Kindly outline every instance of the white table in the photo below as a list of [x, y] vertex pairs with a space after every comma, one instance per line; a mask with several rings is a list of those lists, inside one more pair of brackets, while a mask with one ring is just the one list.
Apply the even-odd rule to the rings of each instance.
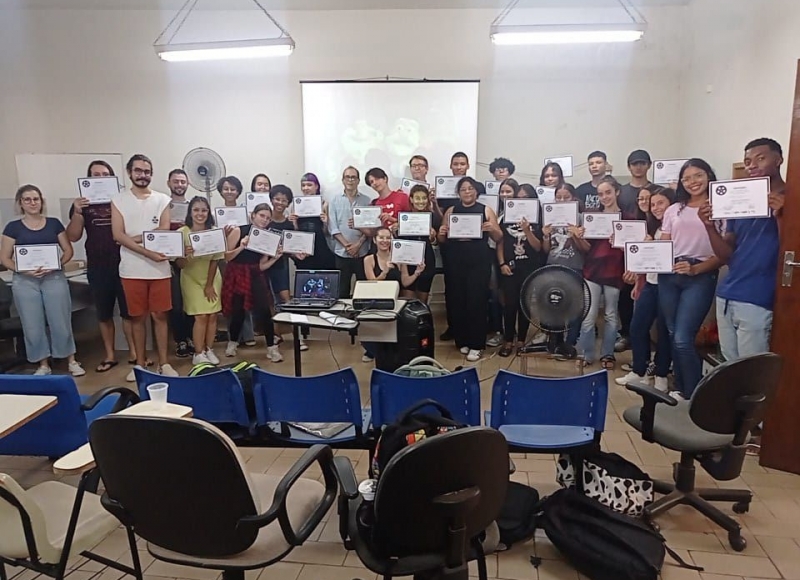
[[0, 394], [0, 438], [4, 437], [36, 418], [57, 404], [57, 398], [53, 396], [14, 394]]
[[[53, 464], [53, 471], [60, 475], [70, 475], [81, 474], [94, 469], [95, 463], [90, 444], [87, 443], [59, 459]], [[168, 403], [161, 405], [148, 400], [139, 403], [126, 408], [116, 413], [120, 415], [147, 416], [173, 418], [191, 417], [193, 411], [191, 407]]]

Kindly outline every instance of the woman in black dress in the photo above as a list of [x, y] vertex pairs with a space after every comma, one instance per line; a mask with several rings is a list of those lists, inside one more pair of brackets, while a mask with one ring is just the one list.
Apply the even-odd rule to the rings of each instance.
[[[315, 234], [314, 249], [314, 254], [302, 257], [297, 256], [293, 258], [298, 269], [309, 270], [330, 270], [335, 269], [335, 257], [328, 242], [327, 228], [328, 210], [327, 203], [323, 201], [321, 214], [317, 217], [299, 217], [295, 214], [290, 215], [289, 219], [297, 231], [309, 232]], [[305, 173], [301, 179], [301, 191], [304, 196], [320, 195], [320, 184], [316, 175], [312, 173]]]

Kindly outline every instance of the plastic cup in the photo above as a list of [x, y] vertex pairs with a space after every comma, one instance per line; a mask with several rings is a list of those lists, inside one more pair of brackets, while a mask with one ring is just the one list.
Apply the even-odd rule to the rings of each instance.
[[374, 501], [374, 499], [377, 487], [377, 480], [373, 479], [368, 479], [361, 482], [358, 487], [358, 490], [364, 501]]
[[167, 402], [168, 388], [168, 384], [163, 382], [155, 383], [147, 386], [147, 391], [151, 401], [158, 407], [163, 407]]

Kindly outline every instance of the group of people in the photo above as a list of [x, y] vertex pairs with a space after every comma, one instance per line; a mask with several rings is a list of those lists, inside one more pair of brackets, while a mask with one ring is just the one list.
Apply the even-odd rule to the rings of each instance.
[[[270, 201], [251, 208], [248, 225], [225, 226], [226, 248], [217, 255], [193, 256], [190, 234], [215, 227], [210, 199], [199, 195], [189, 200], [185, 217], [171, 210], [175, 203], [187, 203], [188, 178], [181, 168], [168, 173], [169, 196], [150, 189], [153, 164], [144, 154], [133, 155], [125, 165], [131, 185], [107, 204], [90, 204], [82, 197], [74, 201], [66, 228], [55, 218], [45, 217], [45, 198], [35, 185], [23, 185], [15, 194], [21, 218], [5, 225], [0, 258], [5, 267], [15, 271], [14, 244], [59, 244], [62, 264], [72, 259], [72, 244], [86, 234], [87, 275], [95, 301], [106, 356], [95, 371], [104, 372], [116, 366], [113, 313], [117, 304], [130, 350], [130, 363], [147, 367], [145, 322], [152, 317], [160, 374], [177, 375], [167, 356], [171, 325], [178, 357], [192, 356], [194, 363], [220, 364], [214, 349], [219, 312], [228, 318], [227, 356], [236, 356], [239, 344], [255, 345], [255, 331], [265, 334], [268, 361], [283, 361], [272, 317], [277, 304], [289, 300], [289, 258], [298, 269], [340, 270], [340, 298], [350, 297], [352, 279], [397, 280], [403, 296], [427, 302], [436, 271], [436, 247], [442, 259], [448, 327], [439, 338], [453, 341], [469, 362], [479, 360], [487, 345], [500, 347], [499, 356], [507, 357], [526, 344], [530, 324], [519, 308], [523, 281], [543, 265], [561, 265], [579, 273], [590, 290], [591, 306], [585, 319], [572, 323], [554, 347], [556, 356], [590, 366], [598, 359], [596, 335], [600, 336], [599, 364], [608, 369], [615, 368], [615, 347], [626, 340], [634, 351], [631, 372], [617, 381], [654, 380], [656, 388], [668, 390], [667, 374], [674, 369], [676, 398], [688, 398], [701, 378], [701, 364], [694, 339], [716, 296], [722, 355], [727, 359], [768, 350], [784, 187], [781, 175], [782, 149], [773, 139], [758, 139], [745, 146], [745, 167], [752, 177], [770, 177], [772, 218], [712, 222], [708, 198], [709, 183], [717, 179], [713, 169], [702, 159], [688, 159], [671, 188], [648, 181], [652, 161], [646, 150], [633, 151], [628, 158], [630, 183], [623, 185], [608, 174], [608, 159], [601, 150], [587, 156], [591, 180], [577, 188], [566, 182], [560, 164], [546, 163], [537, 184], [555, 190], [555, 202], [578, 202], [581, 212], [608, 212], [647, 222], [648, 238], [674, 241], [674, 273], [644, 276], [625, 271], [623, 253], [608, 240], [586, 239], [581, 222], [562, 227], [542, 226], [539, 220], [505, 223], [503, 202], [515, 198], [537, 198], [536, 186], [516, 181], [514, 163], [499, 157], [488, 168], [499, 185], [498, 211], [482, 203], [486, 185], [466, 175], [470, 167], [467, 155], [457, 151], [450, 160], [450, 171], [457, 178], [457, 198], [440, 198], [428, 184], [428, 160], [420, 154], [409, 159], [409, 174], [415, 183], [408, 194], [390, 187], [388, 174], [380, 168], [369, 169], [364, 180], [378, 197], [369, 197], [359, 190], [361, 174], [354, 166], [343, 170], [341, 192], [330, 193], [319, 216], [299, 217], [293, 212], [294, 193], [285, 185], [273, 185], [266, 173], [253, 176], [249, 191], [268, 194]], [[68, 359], [70, 373], [78, 377], [86, 372], [76, 360], [70, 320], [70, 295], [62, 270], [14, 272], [12, 289], [23, 327], [29, 360], [39, 364], [36, 374], [50, 374], [49, 357]], [[398, 237], [401, 212], [430, 212], [430, 234], [409, 237], [425, 243], [422, 264], [392, 264], [391, 241]], [[315, 238], [313, 253], [269, 256], [247, 249], [252, 229], [309, 231]], [[172, 229], [183, 233], [185, 256], [171, 259], [144, 246], [142, 232]], [[479, 214], [482, 237], [466, 239], [449, 236], [450, 215]], [[242, 206], [243, 183], [235, 176], [225, 176], [216, 185], [224, 206]], [[380, 207], [380, 227], [355, 228], [353, 209], [368, 206]], [[319, 179], [311, 172], [301, 177], [301, 195], [321, 195]], [[114, 177], [111, 165], [98, 159], [88, 166], [88, 177]], [[658, 340], [652, 365], [650, 330], [657, 323]], [[718, 285], [718, 271], [724, 263], [730, 267], [728, 276]], [[365, 344], [364, 362], [373, 359], [370, 345]], [[601, 333], [596, 327], [601, 306], [604, 312]]]

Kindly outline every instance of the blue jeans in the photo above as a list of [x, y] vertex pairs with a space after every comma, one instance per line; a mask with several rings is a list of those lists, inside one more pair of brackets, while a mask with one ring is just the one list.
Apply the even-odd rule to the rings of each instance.
[[659, 293], [659, 302], [669, 334], [672, 350], [676, 383], [678, 390], [689, 400], [702, 376], [702, 361], [695, 347], [696, 336], [711, 307], [715, 294], [718, 272], [714, 271], [694, 276], [675, 274], [660, 274], [658, 279]]
[[[63, 272], [57, 271], [38, 278], [26, 274], [14, 273], [12, 281], [12, 288], [14, 303], [21, 320], [28, 360], [35, 363], [45, 360], [51, 356], [60, 360], [75, 354], [76, 349], [73, 336], [71, 316], [72, 305], [68, 282]], [[50, 332], [49, 341], [47, 330], [48, 325]]]
[[659, 285], [646, 283], [635, 303], [630, 328], [630, 339], [632, 350], [632, 371], [640, 376], [644, 376], [650, 361], [651, 349], [650, 331], [653, 323], [657, 321], [657, 330], [658, 338], [655, 355], [655, 375], [659, 377], [667, 377], [672, 358], [669, 336], [664, 317], [659, 307]]
[[716, 308], [721, 354], [727, 360], [735, 360], [739, 358], [761, 353], [769, 352], [769, 344], [772, 326], [773, 312], [760, 306], [748, 303], [734, 301], [716, 297]]
[[601, 295], [604, 300], [604, 327], [602, 336], [601, 357], [614, 356], [614, 348], [618, 326], [617, 308], [620, 291], [617, 287], [604, 285], [602, 286], [586, 279], [591, 295], [591, 303], [589, 311], [581, 324], [580, 335], [578, 342], [578, 350], [587, 362], [593, 362], [595, 358], [595, 326], [601, 303]]

